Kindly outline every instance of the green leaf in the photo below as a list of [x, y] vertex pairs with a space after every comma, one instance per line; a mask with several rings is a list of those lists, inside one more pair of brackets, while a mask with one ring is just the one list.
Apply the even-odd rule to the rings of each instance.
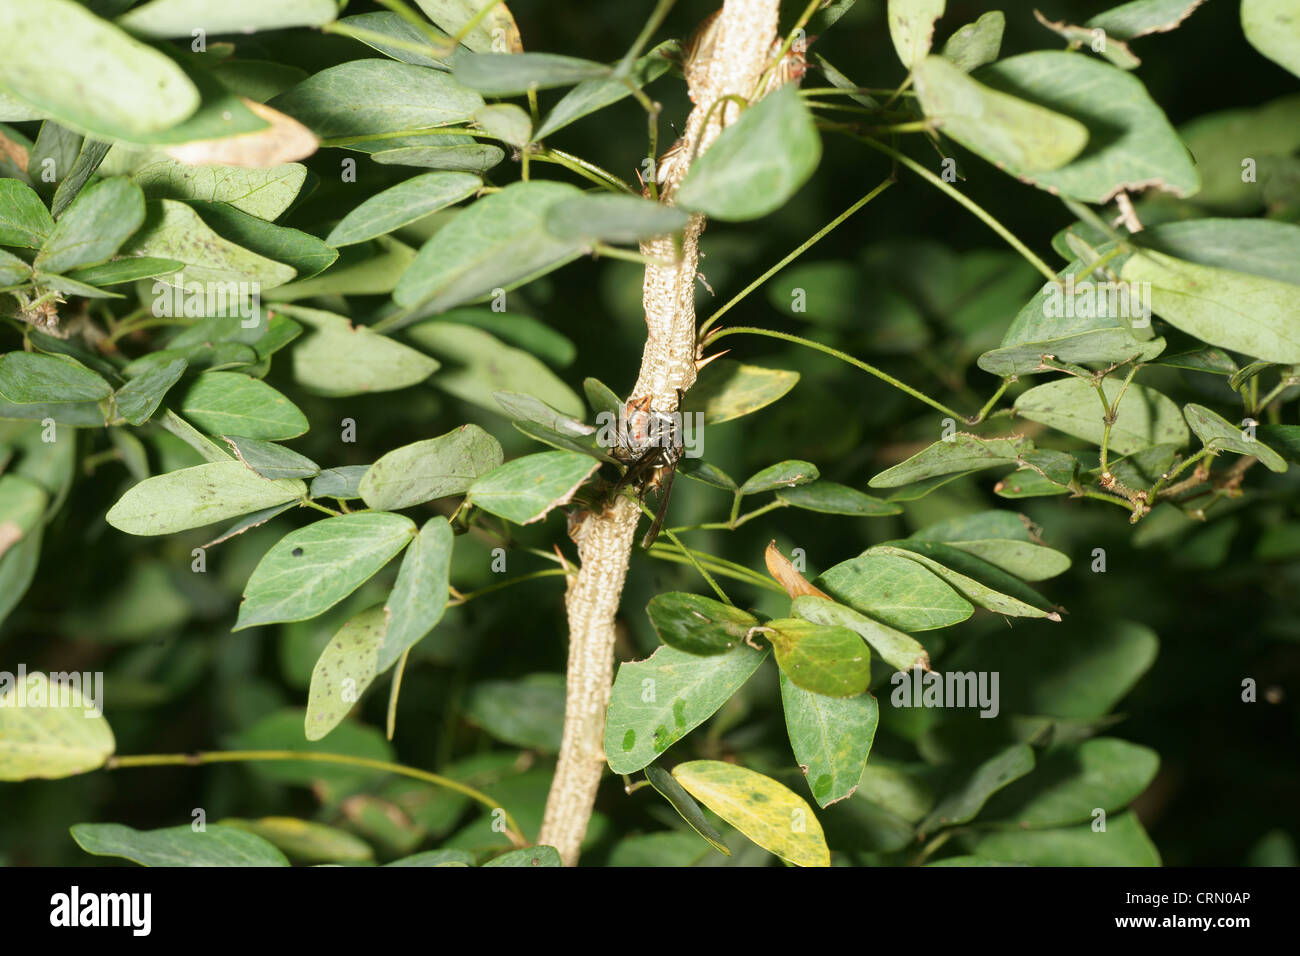
[[1262, 442], [1252, 433], [1248, 433], [1241, 427], [1233, 424], [1205, 406], [1191, 403], [1184, 406], [1184, 413], [1191, 428], [1207, 449], [1216, 453], [1225, 451], [1256, 458], [1273, 472], [1285, 472], [1288, 467], [1287, 462], [1275, 451]]
[[363, 864], [373, 860], [374, 852], [366, 842], [348, 831], [316, 822], [289, 817], [265, 817], [253, 820], [226, 817], [219, 821], [218, 826], [233, 828], [261, 837], [295, 860], [310, 864], [333, 863]]
[[500, 443], [477, 425], [467, 424], [436, 438], [411, 443], [386, 454], [371, 466], [358, 485], [359, 493], [369, 507], [379, 510], [398, 510], [439, 498], [466, 493], [477, 480], [500, 466], [504, 458]]
[[1102, 363], [1150, 362], [1164, 351], [1167, 342], [1162, 337], [1140, 342], [1126, 329], [1119, 327], [1086, 330], [1056, 338], [1005, 346], [984, 353], [977, 361], [981, 369], [1002, 377], [1027, 375], [1054, 370], [1053, 366], [1044, 364], [1044, 358], [1049, 356], [1056, 361], [1073, 364]]
[[593, 377], [586, 377], [583, 383], [584, 394], [593, 410], [597, 413], [605, 412], [616, 416], [623, 405], [622, 400], [609, 387], [599, 380]]
[[679, 209], [636, 196], [617, 194], [583, 195], [559, 202], [548, 208], [545, 221], [546, 228], [556, 237], [587, 243], [602, 241], [614, 243], [632, 243], [640, 240], [668, 235], [683, 230], [690, 218]]
[[819, 624], [796, 618], [767, 621], [763, 634], [773, 646], [776, 661], [782, 672], [803, 689], [827, 696], [841, 698], [852, 697], [865, 692], [870, 680], [870, 653], [857, 633], [844, 626]]
[[406, 63], [443, 70], [450, 70], [448, 57], [437, 55], [443, 51], [433, 49], [427, 35], [415, 24], [411, 23], [398, 14], [389, 11], [362, 14], [341, 18], [340, 23], [382, 35], [400, 42], [419, 44], [427, 48], [427, 53], [419, 53], [387, 42], [383, 39], [368, 37], [360, 41], [391, 58]]
[[690, 794], [686, 792], [670, 773], [655, 766], [645, 767], [646, 779], [659, 794], [663, 796], [696, 833], [721, 853], [730, 857], [731, 852], [724, 842], [722, 837], [712, 825]]
[[417, 532], [414, 522], [403, 516], [381, 511], [327, 518], [290, 533], [273, 545], [254, 570], [245, 589], [234, 630], [276, 622], [304, 620], [317, 616], [347, 596], [387, 564], [390, 559], [408, 545]]
[[991, 88], [969, 77], [957, 66], [943, 57], [935, 55], [920, 61], [914, 71], [918, 99], [927, 117], [936, 122], [946, 135], [994, 164], [1019, 172], [1042, 171], [1061, 168], [1078, 156], [1088, 141], [1088, 132], [1084, 125], [1068, 116]]
[[929, 655], [923, 646], [909, 635], [871, 619], [848, 607], [815, 595], [799, 595], [792, 601], [792, 612], [812, 623], [846, 628], [853, 631], [876, 651], [885, 662], [896, 670], [909, 670], [916, 666], [929, 667]]
[[799, 379], [799, 373], [744, 364], [732, 360], [723, 359], [712, 361], [695, 385], [687, 394], [682, 409], [685, 413], [703, 412], [705, 424], [718, 424], [748, 415], [780, 399], [792, 389]]
[[91, 428], [104, 426], [105, 420], [102, 407], [93, 403], [29, 404], [19, 404], [0, 400], [0, 419], [38, 421], [49, 418], [62, 425]]
[[626, 78], [613, 77], [588, 79], [574, 87], [554, 106], [533, 135], [533, 140], [538, 141], [579, 119], [631, 95], [633, 88], [640, 89], [666, 72], [671, 68], [670, 54], [678, 49], [677, 41], [666, 41], [639, 58]]
[[844, 699], [814, 693], [799, 687], [782, 671], [780, 683], [786, 725], [792, 749], [818, 806], [824, 807], [850, 796], [857, 788], [870, 752], [878, 724], [878, 704], [870, 693]]
[[201, 546], [207, 548], [231, 539], [251, 529], [263, 525], [296, 505], [293, 501], [249, 514], [242, 518], [215, 538]]
[[821, 159], [821, 142], [813, 119], [794, 84], [786, 84], [743, 112], [692, 165], [675, 198], [682, 207], [725, 221], [742, 221], [760, 218], [783, 206], [810, 177]]
[[[1037, 386], [1021, 394], [1015, 401], [1015, 414], [1099, 445], [1104, 432], [1102, 405], [1097, 391], [1089, 381], [1071, 377]], [[1117, 416], [1110, 433], [1109, 449], [1117, 454], [1129, 454], [1157, 444], [1167, 443], [1180, 447], [1187, 443], [1189, 436], [1181, 414], [1176, 405], [1161, 393], [1142, 385], [1131, 384], [1120, 403]], [[1114, 377], [1103, 380], [1102, 386], [1108, 403], [1113, 405], [1123, 385]]]
[[510, 391], [497, 391], [493, 396], [499, 406], [517, 423], [525, 423], [542, 425], [549, 431], [558, 433], [569, 438], [582, 438], [596, 434], [595, 428], [561, 412], [532, 395]]
[[335, 20], [338, 5], [332, 0], [282, 0], [269, 4], [262, 0], [225, 0], [215, 7], [204, 0], [151, 0], [132, 9], [117, 19], [119, 25], [137, 36], [157, 38], [191, 37], [194, 29], [202, 29], [208, 34], [247, 34], [259, 31], [301, 26], [318, 27]]
[[578, 452], [602, 462], [614, 464], [618, 461], [608, 453], [607, 446], [602, 445], [594, 434], [569, 434], [572, 428], [561, 431], [531, 421], [517, 420], [512, 423], [515, 429], [531, 438], [558, 450]]
[[1095, 807], [1109, 814], [1119, 812], [1148, 787], [1159, 768], [1160, 758], [1154, 750], [1119, 739], [1100, 737], [1052, 749], [1039, 761], [1037, 772], [1001, 792], [987, 806], [982, 820], [1029, 828], [1056, 827], [1092, 821]]
[[479, 94], [464, 87], [446, 73], [421, 67], [379, 59], [360, 59], [346, 62], [318, 72], [289, 91], [273, 99], [269, 105], [297, 119], [324, 139], [434, 127], [467, 121], [484, 102]]
[[528, 352], [505, 345], [493, 335], [477, 328], [439, 319], [423, 322], [410, 329], [409, 338], [444, 362], [446, 366], [431, 382], [461, 400], [495, 411], [501, 409], [495, 395], [503, 391], [523, 392], [537, 398], [564, 415], [580, 419], [584, 414], [583, 402], [563, 381], [542, 362]]
[[33, 270], [26, 262], [10, 253], [0, 250], [0, 288], [24, 284], [32, 279]]
[[556, 203], [582, 195], [577, 188], [564, 182], [517, 182], [472, 204], [430, 238], [422, 247], [394, 291], [396, 303], [409, 309], [421, 307], [425, 314], [442, 311], [488, 294], [498, 287], [508, 290], [560, 266], [581, 254], [581, 243], [556, 237], [545, 228], [547, 213]]
[[[999, 584], [1000, 569], [967, 552], [936, 542], [918, 542], [902, 541], [892, 545], [875, 545], [866, 553], [894, 555], [918, 562], [941, 578], [974, 604], [1001, 614], [1015, 617], [1046, 618], [1059, 622], [1060, 616], [1058, 612], [1037, 605], [1047, 603], [1032, 592], [1024, 596], [1014, 579], [1002, 591], [958, 570], [954, 566], [959, 566], [964, 570], [983, 570], [981, 578], [994, 580]], [[1035, 604], [1021, 598], [1025, 596], [1035, 597]], [[1021, 592], [1022, 596], [1006, 593], [1007, 590]]]
[[986, 468], [1019, 463], [1021, 455], [1033, 450], [1032, 442], [1021, 436], [994, 438], [983, 438], [967, 433], [955, 433], [951, 437], [934, 443], [903, 462], [875, 475], [868, 483], [873, 488], [896, 487], [924, 479], [953, 474], [963, 474]]
[[361, 466], [343, 466], [324, 470], [312, 481], [310, 493], [312, 498], [329, 497], [344, 500], [360, 499], [359, 483], [370, 466]]
[[53, 273], [35, 272], [35, 278], [39, 285], [58, 292], [65, 296], [81, 296], [94, 299], [121, 299], [122, 295], [99, 289]]
[[227, 372], [207, 372], [200, 375], [184, 393], [179, 406], [179, 411], [202, 429], [213, 435], [231, 435], [270, 440], [293, 438], [307, 431], [308, 423], [304, 414], [282, 394], [264, 382], [239, 373]]
[[509, 851], [485, 863], [483, 867], [559, 867], [563, 865], [558, 852], [554, 847], [543, 845], [528, 848]]
[[383, 643], [378, 652], [377, 668], [381, 674], [435, 628], [441, 619], [446, 607], [454, 539], [450, 525], [445, 517], [437, 516], [426, 522], [407, 550], [384, 608], [389, 620]]
[[454, 62], [455, 79], [464, 86], [489, 96], [514, 96], [536, 90], [573, 85], [586, 80], [608, 77], [612, 69], [607, 65], [574, 57], [545, 53], [498, 53], [488, 52], [458, 56]]
[[1181, 24], [1205, 0], [1132, 0], [1092, 17], [1085, 26], [1103, 29], [1107, 35], [1129, 40], [1150, 34], [1169, 32]]
[[793, 460], [780, 462], [759, 471], [745, 481], [738, 491], [742, 495], [749, 495], [786, 488], [791, 488], [812, 483], [820, 477], [819, 471], [811, 462]]
[[607, 714], [604, 748], [612, 772], [626, 775], [645, 768], [662, 753], [715, 713], [750, 677], [766, 657], [766, 653], [743, 644], [727, 654], [700, 657], [663, 645], [646, 660], [620, 664], [614, 681]]
[[969, 618], [973, 612], [973, 606], [939, 578], [915, 562], [902, 557], [878, 554], [865, 554], [836, 565], [821, 574], [813, 583], [838, 601], [892, 627], [913, 631], [951, 626]]
[[[679, 473], [701, 483], [727, 491], [734, 492], [738, 490], [738, 484], [724, 472], [712, 465], [695, 458], [683, 458], [678, 466]], [[791, 489], [792, 493], [803, 489]]]
[[103, 180], [79, 194], [55, 225], [33, 263], [35, 268], [52, 273], [62, 273], [75, 268], [96, 265], [110, 259], [118, 249], [143, 223], [145, 215], [144, 199], [139, 188], [124, 177]]
[[891, 40], [902, 64], [910, 70], [926, 57], [931, 49], [935, 23], [943, 14], [946, 6], [945, 0], [888, 0], [887, 17]]
[[[132, 378], [115, 393], [114, 400], [120, 414], [131, 425], [142, 426], [153, 416], [166, 393], [179, 381], [187, 366], [186, 360], [178, 358], [157, 363], [142, 373]], [[283, 475], [275, 477], [297, 477]]]
[[1120, 363], [1133, 359], [1146, 362], [1163, 352], [1165, 339], [1149, 337], [1149, 304], [1145, 302], [1138, 287], [1090, 278], [1076, 283], [1074, 278], [1086, 265], [1077, 258], [1058, 275], [1067, 284], [1048, 283], [1021, 309], [1003, 339], [1001, 347], [983, 354], [977, 362], [983, 370], [1002, 376], [1023, 375], [1052, 370], [1043, 360], [1047, 355], [1059, 362], [1078, 364], [1090, 362]]
[[[461, 43], [470, 50], [477, 52], [500, 49], [502, 44], [508, 51], [518, 51], [521, 47], [519, 32], [512, 15], [504, 3], [495, 5], [484, 12], [484, 5], [475, 0], [415, 0], [417, 5], [447, 36], [458, 36], [464, 31]], [[472, 19], [475, 26], [468, 27]]]
[[299, 385], [319, 394], [336, 397], [399, 389], [420, 383], [440, 367], [438, 362], [400, 342], [379, 334], [364, 326], [354, 326], [346, 317], [324, 311], [296, 306], [278, 306], [275, 311], [290, 316], [310, 330], [292, 350], [293, 377]]
[[771, 778], [733, 764], [709, 760], [699, 760], [676, 765], [672, 775], [689, 793], [760, 846], [789, 863], [800, 866], [830, 866], [830, 857], [820, 822], [805, 802], [790, 790]]
[[856, 516], [881, 516], [902, 513], [901, 506], [867, 495], [852, 488], [825, 480], [818, 480], [808, 485], [778, 489], [776, 493], [776, 499], [791, 506], [820, 513]]
[[342, 246], [357, 243], [391, 232], [434, 212], [474, 195], [482, 185], [482, 180], [476, 175], [460, 172], [431, 172], [415, 176], [395, 186], [378, 192], [355, 207], [335, 226], [325, 240], [332, 246]]
[[965, 516], [936, 524], [912, 535], [910, 540], [945, 543], [976, 556], [1015, 576], [1028, 581], [1044, 580], [1062, 573], [1072, 565], [1069, 557], [1036, 541], [1020, 515], [999, 511], [988, 511]]
[[475, 480], [469, 489], [467, 500], [472, 504], [516, 524], [528, 524], [541, 520], [555, 508], [567, 504], [580, 485], [600, 466], [581, 453], [557, 451], [525, 456], [502, 465]]
[[[136, 40], [72, 0], [14, 0], [0, 5], [0, 62], [5, 63], [4, 84], [7, 92], [71, 128], [109, 139], [129, 139], [134, 135], [152, 133], [178, 124], [192, 114], [199, 106], [199, 93], [184, 71], [167, 55]], [[67, 56], [72, 51], [94, 51], [94, 56]]]
[[1121, 272], [1125, 281], [1150, 283], [1152, 310], [1175, 327], [1206, 343], [1285, 365], [1300, 362], [1300, 338], [1294, 323], [1294, 300], [1300, 286], [1263, 277], [1181, 261], [1158, 252], [1150, 251], [1131, 256]]
[[[184, 272], [172, 277], [169, 285], [180, 286], [182, 279], [187, 287], [194, 282], [212, 284], [211, 289], [220, 288], [233, 312], [247, 293], [239, 289], [228, 289], [229, 282], [257, 283], [264, 291], [288, 282], [296, 274], [293, 268], [252, 252], [223, 238], [204, 222], [194, 210], [183, 202], [165, 199], [147, 203], [145, 223], [121, 251], [124, 256], [143, 256], [177, 260], [185, 265]], [[175, 309], [163, 294], [155, 299], [176, 314], [184, 314], [183, 309]]]
[[176, 260], [141, 256], [114, 260], [97, 265], [75, 270], [66, 278], [86, 285], [99, 287], [117, 285], [160, 276], [169, 275], [183, 268], [184, 264]]
[[24, 183], [12, 178], [0, 178], [0, 245], [40, 249], [55, 226], [54, 222], [37, 193]]
[[72, 837], [84, 851], [93, 855], [120, 857], [144, 866], [183, 867], [290, 866], [282, 852], [266, 839], [238, 828], [215, 824], [196, 831], [188, 824], [144, 832], [119, 824], [80, 823], [71, 828]]
[[33, 673], [25, 675], [0, 674], [0, 780], [56, 779], [88, 772], [102, 766], [116, 748], [113, 734], [98, 708], [102, 685], [95, 690], [93, 698], [88, 699], [78, 674], [71, 683], [51, 682], [45, 674]]
[[216, 165], [193, 166], [160, 157], [134, 170], [130, 177], [149, 200], [198, 200], [207, 203], [226, 203], [238, 210], [266, 221], [275, 220], [290, 206], [301, 190], [307, 174], [306, 167], [298, 163], [289, 163], [267, 168], [251, 168]]
[[276, 444], [245, 437], [230, 436], [225, 439], [239, 460], [261, 477], [272, 480], [298, 478], [312, 478], [320, 473], [320, 467], [310, 459], [292, 450]]
[[1155, 187], [1182, 197], [1196, 192], [1201, 181], [1186, 148], [1140, 80], [1132, 74], [1077, 52], [1037, 51], [1005, 59], [979, 70], [980, 80], [990, 86], [1081, 122], [1088, 131], [1088, 147], [1071, 162], [1044, 172], [1008, 162], [1008, 171], [1056, 194], [1091, 203], [1108, 203], [1118, 191]]
[[1261, 276], [1300, 286], [1300, 224], [1259, 219], [1204, 218], [1164, 223], [1143, 231], [1138, 237], [1140, 246], [1192, 263]]
[[963, 837], [963, 842], [973, 854], [983, 859], [1036, 866], [1106, 866], [1111, 867], [1160, 866], [1160, 856], [1133, 812], [1126, 813], [1108, 818], [1105, 831], [1095, 831], [1088, 825], [1057, 829], [999, 832]]
[[[201, 218], [222, 237], [254, 253], [287, 265], [295, 270], [299, 279], [306, 279], [323, 271], [338, 259], [339, 252], [312, 234], [272, 223], [263, 218], [242, 210], [232, 203], [188, 200], [188, 204], [199, 213]], [[258, 207], [251, 196], [243, 205]]]
[[300, 481], [286, 480], [272, 482], [262, 478], [237, 461], [228, 460], [207, 463], [148, 478], [129, 489], [107, 513], [107, 523], [125, 533], [139, 535], [165, 534], [204, 526], [221, 520], [283, 504], [305, 496], [307, 487]]
[[16, 404], [70, 403], [100, 401], [112, 394], [112, 387], [101, 377], [70, 356], [28, 352], [11, 352], [0, 356], [0, 392], [7, 400]]
[[372, 153], [372, 159], [379, 164], [419, 167], [437, 170], [458, 171], [481, 174], [501, 163], [505, 157], [505, 152], [498, 146], [471, 142], [460, 144], [453, 142], [460, 137], [445, 135], [436, 137], [436, 143], [431, 136], [427, 145], [390, 148]]
[[1300, 77], [1300, 18], [1297, 18], [1294, 5], [1284, 0], [1242, 0], [1240, 11], [1242, 27], [1248, 41], [1264, 56], [1287, 69], [1293, 74]]
[[918, 833], [930, 833], [939, 828], [968, 822], [977, 816], [991, 796], [1013, 782], [1034, 770], [1035, 760], [1033, 749], [1026, 744], [1017, 744], [1006, 748], [975, 767], [957, 788], [942, 798], [930, 813], [918, 826]]
[[313, 670], [304, 724], [306, 740], [320, 741], [345, 719], [379, 672], [377, 664], [379, 651], [384, 641], [389, 617], [383, 605], [376, 605], [350, 618], [330, 640], [322, 651]]
[[668, 592], [654, 596], [647, 605], [647, 613], [658, 637], [666, 645], [695, 655], [711, 655], [729, 652], [745, 640], [750, 630], [758, 624], [758, 619], [748, 612], [712, 599], [684, 592]]
[[562, 737], [565, 708], [565, 676], [560, 674], [535, 674], [516, 681], [488, 681], [477, 684], [470, 690], [464, 705], [465, 716], [495, 738], [510, 745], [550, 753], [559, 752]]
[[1005, 27], [1005, 16], [1002, 11], [994, 10], [983, 14], [975, 21], [960, 28], [949, 37], [942, 50], [942, 55], [953, 62], [961, 70], [968, 73], [982, 65], [996, 61], [998, 56]]

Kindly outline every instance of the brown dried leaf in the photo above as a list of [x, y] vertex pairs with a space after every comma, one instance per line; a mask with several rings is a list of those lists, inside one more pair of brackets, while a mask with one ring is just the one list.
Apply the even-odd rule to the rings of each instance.
[[791, 599], [803, 595], [810, 595], [834, 601], [829, 595], [813, 586], [777, 548], [775, 541], [771, 541], [765, 551], [765, 562], [770, 575], [785, 588]]

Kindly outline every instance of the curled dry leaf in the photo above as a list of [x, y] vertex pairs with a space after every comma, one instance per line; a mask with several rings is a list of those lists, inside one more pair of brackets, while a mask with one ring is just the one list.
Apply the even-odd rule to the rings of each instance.
[[313, 132], [297, 120], [279, 111], [245, 97], [240, 97], [244, 105], [269, 124], [268, 128], [235, 136], [208, 140], [199, 140], [167, 147], [164, 152], [176, 161], [190, 165], [216, 165], [252, 168], [269, 168], [303, 159], [313, 154], [318, 147], [319, 141]]
[[771, 541], [765, 551], [765, 562], [770, 575], [785, 588], [792, 599], [802, 595], [811, 595], [834, 601], [831, 597], [811, 584], [777, 548], [775, 541]]

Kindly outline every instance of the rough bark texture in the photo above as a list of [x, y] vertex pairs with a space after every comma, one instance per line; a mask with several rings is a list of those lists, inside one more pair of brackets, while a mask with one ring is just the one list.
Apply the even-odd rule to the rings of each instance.
[[[602, 514], [587, 513], [570, 531], [579, 551], [580, 569], [570, 580], [565, 600], [570, 629], [565, 725], [559, 761], [549, 795], [539, 842], [556, 847], [565, 865], [576, 865], [605, 763], [603, 744], [605, 715], [613, 676], [614, 621], [620, 601], [639, 514], [634, 502], [620, 498]], [[687, 82], [694, 107], [687, 121], [681, 157], [659, 184], [661, 201], [670, 202], [687, 169], [689, 158], [703, 152], [739, 109], [735, 103], [714, 106], [725, 95], [748, 98], [769, 60], [776, 37], [779, 0], [726, 0], [704, 43], [686, 65]], [[671, 239], [642, 243], [644, 254], [677, 262], [671, 266], [647, 265], [643, 296], [647, 325], [647, 339], [633, 399], [650, 396], [653, 409], [675, 411], [679, 390], [686, 391], [696, 380], [696, 359], [694, 302], [699, 238], [706, 220], [694, 215], [684, 233], [680, 260]]]

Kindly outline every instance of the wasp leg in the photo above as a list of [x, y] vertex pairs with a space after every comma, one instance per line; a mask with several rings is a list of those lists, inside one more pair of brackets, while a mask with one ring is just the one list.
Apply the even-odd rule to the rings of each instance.
[[658, 535], [665, 517], [673, 480], [676, 470], [676, 463], [664, 469], [661, 487], [658, 494], [658, 500], [656, 513], [653, 523], [643, 539], [642, 544], [643, 549], [648, 549], [654, 542]]

